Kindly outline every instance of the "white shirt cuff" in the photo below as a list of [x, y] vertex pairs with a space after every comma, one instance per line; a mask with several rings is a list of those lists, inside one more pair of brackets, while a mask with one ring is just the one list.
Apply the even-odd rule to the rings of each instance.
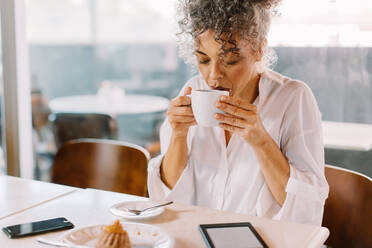
[[328, 196], [329, 188], [325, 178], [319, 178], [314, 174], [310, 172], [304, 172], [297, 169], [292, 165], [290, 165], [290, 177], [287, 184], [286, 188], [286, 192], [290, 194], [304, 198], [324, 204]]
[[194, 192], [194, 188], [190, 185], [193, 185], [193, 179], [192, 172], [190, 168], [190, 164], [187, 164], [186, 167], [179, 178], [173, 189], [169, 189], [164, 183], [161, 179], [160, 168], [164, 155], [159, 155], [149, 161], [148, 170], [148, 188], [150, 199], [161, 201], [162, 200], [172, 200], [176, 202], [184, 203], [188, 203], [193, 202]]

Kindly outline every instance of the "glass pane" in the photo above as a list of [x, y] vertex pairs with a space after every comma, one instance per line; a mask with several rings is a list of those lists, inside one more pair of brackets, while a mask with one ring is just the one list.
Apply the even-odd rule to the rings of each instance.
[[372, 34], [370, 16], [372, 9], [372, 1], [358, 0], [352, 2], [345, 0], [321, 0], [309, 1], [285, 0], [279, 7], [280, 16], [274, 19], [270, 33], [269, 42], [272, 46], [331, 47], [356, 47], [354, 46], [368, 47], [372, 47]]
[[[372, 82], [372, 28], [370, 17], [372, 10], [372, 2], [363, 0], [352, 1], [342, 0], [331, 0], [325, 1], [321, 0], [311, 1], [285, 0], [279, 8], [280, 15], [274, 19], [268, 40], [270, 45], [277, 51], [278, 60], [275, 70], [287, 76], [304, 81], [312, 90], [317, 100], [324, 121], [349, 122], [372, 124], [372, 100], [371, 96]], [[369, 166], [372, 159], [372, 151], [360, 151], [325, 149], [325, 155], [326, 163], [345, 167], [372, 176], [372, 171]]]
[[[36, 160], [36, 177], [45, 180], [49, 180], [49, 173], [55, 152], [65, 140], [77, 137], [74, 130], [80, 128], [78, 135], [113, 139], [131, 142], [149, 149], [153, 156], [159, 152], [158, 133], [160, 125], [164, 119], [169, 100], [177, 94], [190, 75], [188, 68], [178, 57], [173, 35], [174, 1], [153, 1], [149, 0], [129, 1], [114, 0], [108, 1], [70, 0], [66, 1], [52, 0], [27, 0], [26, 13], [32, 83], [33, 124]], [[69, 137], [57, 133], [55, 128], [62, 127], [59, 121], [76, 120], [76, 114], [81, 118], [78, 124], [69, 129]], [[98, 123], [94, 132], [88, 130], [87, 123]], [[110, 121], [103, 120], [102, 114], [110, 115]], [[86, 116], [93, 113], [101, 116]]]
[[95, 17], [97, 41], [105, 43], [111, 42], [128, 43], [165, 43], [172, 42], [174, 23], [174, 18], [173, 18], [175, 10], [174, 1], [170, 0], [155, 1], [143, 0], [130, 1], [116, 0], [110, 1], [110, 3], [104, 0], [95, 0]]
[[372, 2], [361, 0], [352, 2], [344, 0], [312, 1], [305, 1], [289, 0], [282, 3], [279, 9], [280, 15], [274, 19], [268, 40], [275, 49], [278, 55], [278, 62], [275, 69], [283, 74], [306, 82], [312, 89], [318, 101], [324, 120], [330, 121], [372, 123], [372, 107], [370, 95], [371, 84], [372, 32], [372, 26], [368, 20], [372, 9]]
[[91, 1], [83, 0], [66, 0], [62, 1], [56, 0], [26, 0], [27, 10], [26, 9], [27, 23], [26, 21], [28, 40], [33, 43], [44, 44], [55, 44], [62, 43], [60, 44], [79, 43], [89, 43], [91, 38], [91, 15], [89, 7]]
[[[37, 161], [37, 176], [48, 181], [48, 173], [55, 153], [63, 139], [57, 137], [53, 131], [56, 112], [77, 112], [81, 115], [94, 112], [110, 114], [112, 121], [108, 129], [102, 128], [101, 137], [133, 142], [157, 152], [158, 130], [165, 114], [161, 99], [172, 99], [190, 76], [190, 69], [178, 57], [174, 39], [174, 0], [153, 1], [149, 0], [126, 1], [122, 0], [26, 0], [27, 6], [26, 12], [32, 82], [33, 117], [35, 150]], [[372, 10], [372, 2], [363, 0], [350, 1], [344, 0], [312, 1], [284, 0], [279, 9], [281, 16], [274, 18], [268, 40], [269, 44], [275, 49], [279, 57], [275, 70], [285, 75], [305, 81], [312, 89], [317, 100], [324, 120], [372, 123], [371, 81], [372, 75], [372, 28], [370, 24], [370, 14]], [[139, 110], [146, 101], [155, 101], [150, 104], [144, 104], [155, 108], [144, 113]], [[137, 95], [146, 95], [162, 97], [157, 100], [143, 100]], [[119, 111], [120, 107], [126, 107], [127, 110]], [[155, 112], [156, 106], [160, 106], [160, 110]], [[372, 160], [365, 158], [364, 163]], [[107, 111], [107, 107], [112, 107], [111, 111]], [[134, 111], [128, 114], [128, 108]]]
[[[3, 85], [3, 76], [2, 49], [0, 49], [0, 175], [5, 174], [6, 174], [6, 162], [5, 137], [5, 133], [4, 126], [5, 128], [4, 112], [3, 105], [4, 107], [3, 100], [4, 102], [3, 94], [4, 90]], [[2, 47], [1, 24], [0, 22], [0, 48]]]

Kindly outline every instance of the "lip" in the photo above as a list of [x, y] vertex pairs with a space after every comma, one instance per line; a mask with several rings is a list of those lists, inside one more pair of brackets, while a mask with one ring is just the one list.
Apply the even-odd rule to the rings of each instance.
[[230, 89], [229, 88], [219, 87], [221, 86], [217, 87], [210, 87], [214, 90], [228, 91], [230, 91]]

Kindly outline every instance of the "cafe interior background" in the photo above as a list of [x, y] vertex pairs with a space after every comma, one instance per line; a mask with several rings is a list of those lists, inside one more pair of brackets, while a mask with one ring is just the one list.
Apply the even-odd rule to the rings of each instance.
[[[3, 76], [6, 72], [4, 60], [9, 59], [2, 55], [0, 68], [1, 128], [0, 174], [19, 174], [23, 177], [49, 181], [51, 168], [58, 146], [53, 128], [53, 110], [50, 103], [54, 100], [72, 96], [95, 95], [112, 105], [123, 104], [123, 98], [133, 95], [146, 95], [157, 96], [170, 100], [175, 97], [182, 86], [196, 71], [179, 58], [175, 38], [175, 0], [137, 0], [133, 1], [115, 0], [25, 0], [24, 15], [20, 18], [24, 23], [27, 56], [17, 55], [29, 74], [24, 81], [12, 86], [4, 86]], [[372, 2], [365, 0], [312, 0], [284, 0], [279, 9], [280, 15], [274, 19], [269, 37], [269, 45], [276, 51], [278, 58], [274, 70], [293, 78], [303, 80], [312, 89], [321, 110], [323, 121], [367, 124], [363, 127], [372, 127]], [[167, 110], [136, 113], [134, 108], [132, 113], [111, 116], [117, 130], [110, 138], [134, 143], [147, 148], [154, 157], [158, 152], [158, 131]], [[326, 163], [351, 169], [372, 176], [372, 149], [325, 148]], [[3, 88], [17, 91], [18, 97], [26, 96], [27, 106], [19, 104], [17, 113], [23, 113], [9, 129], [5, 128], [12, 111], [11, 99], [4, 103], [8, 92]], [[17, 138], [7, 136], [6, 130], [16, 130]], [[13, 166], [20, 166], [20, 171], [14, 170]], [[12, 150], [15, 142], [18, 152]], [[8, 30], [3, 30], [3, 36]]]

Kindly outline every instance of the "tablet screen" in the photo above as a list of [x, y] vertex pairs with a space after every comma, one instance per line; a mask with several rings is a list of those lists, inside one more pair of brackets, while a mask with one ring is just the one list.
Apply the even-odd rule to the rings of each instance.
[[227, 224], [217, 224], [201, 225], [202, 233], [207, 237], [206, 240], [207, 244], [209, 241], [209, 247], [222, 248], [264, 248], [268, 247], [264, 245], [264, 242], [259, 240], [260, 238], [252, 226], [248, 223], [231, 223]]
[[216, 248], [222, 247], [227, 248], [227, 247], [236, 248], [254, 248], [263, 248], [262, 244], [258, 240], [248, 227], [231, 227], [227, 228], [212, 228], [206, 229]]

